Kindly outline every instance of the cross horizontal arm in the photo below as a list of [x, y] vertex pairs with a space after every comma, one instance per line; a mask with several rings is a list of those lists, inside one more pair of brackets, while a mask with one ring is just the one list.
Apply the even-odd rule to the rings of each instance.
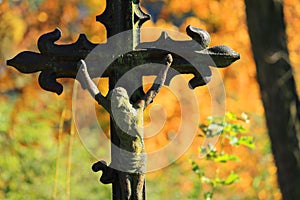
[[[137, 66], [148, 63], [162, 63], [166, 55], [172, 53], [173, 57], [172, 67], [178, 74], [169, 74], [166, 81], [167, 85], [175, 75], [182, 74], [193, 74], [194, 78], [190, 80], [189, 84], [193, 88], [204, 85], [210, 81], [211, 77], [211, 71], [208, 66], [219, 67], [225, 67], [239, 59], [239, 54], [235, 52], [230, 48], [226, 46], [215, 46], [207, 49], [210, 39], [207, 32], [190, 26], [187, 26], [187, 33], [194, 40], [180, 41], [176, 41], [170, 38], [164, 31], [159, 39], [153, 42], [149, 42], [141, 43], [137, 48], [114, 59], [110, 66], [100, 66], [97, 68], [87, 68], [92, 79], [99, 76], [108, 77], [116, 70], [121, 74], [123, 74]], [[12, 59], [7, 61], [8, 65], [13, 66], [21, 72], [26, 73], [32, 73], [40, 71], [39, 83], [43, 89], [54, 92], [58, 94], [62, 93], [63, 89], [62, 85], [55, 80], [58, 78], [75, 78], [79, 69], [78, 62], [86, 57], [97, 45], [90, 42], [82, 33], [79, 38], [75, 43], [67, 45], [58, 45], [54, 43], [61, 37], [60, 29], [56, 29], [52, 32], [42, 35], [38, 41], [38, 46], [41, 53], [32, 52], [28, 51], [22, 52]], [[144, 76], [159, 74], [153, 68], [142, 72]], [[106, 43], [99, 45], [104, 49], [112, 44]], [[103, 68], [107, 68], [104, 73], [100, 73]], [[117, 56], [115, 55], [107, 55], [110, 56]]]

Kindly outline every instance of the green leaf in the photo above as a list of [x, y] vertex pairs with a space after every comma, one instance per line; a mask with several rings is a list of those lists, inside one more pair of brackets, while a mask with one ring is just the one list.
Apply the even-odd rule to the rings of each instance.
[[212, 137], [222, 134], [224, 128], [225, 127], [218, 124], [210, 124], [207, 129], [208, 130], [206, 136], [208, 137]]
[[200, 124], [199, 127], [204, 134], [207, 135], [206, 133], [207, 131], [207, 125], [203, 124]]
[[238, 146], [239, 144], [239, 138], [235, 136], [228, 136], [227, 139], [229, 139], [229, 143], [232, 145], [234, 145]]
[[212, 123], [214, 119], [214, 117], [213, 116], [209, 116], [208, 118], [207, 116], [207, 121], [210, 123]]
[[239, 158], [237, 156], [229, 154], [222, 153], [215, 158], [213, 160], [217, 162], [221, 162], [224, 163], [228, 161], [239, 161]]
[[203, 176], [201, 178], [202, 183], [210, 184], [214, 183], [213, 182], [210, 178]]
[[231, 172], [231, 174], [225, 179], [224, 184], [226, 185], [230, 185], [234, 183], [239, 180], [239, 175], [233, 172]]
[[223, 179], [223, 180], [217, 177], [213, 180], [211, 180], [211, 182], [213, 185], [213, 187], [215, 187], [219, 185], [230, 185], [234, 183], [239, 180], [239, 175], [233, 172], [231, 172], [231, 174], [225, 179]]
[[255, 147], [254, 140], [252, 136], [243, 136], [240, 138], [239, 139], [238, 143], [241, 145], [243, 145], [252, 149], [256, 148]]
[[206, 154], [207, 154], [208, 151], [206, 147], [201, 146], [200, 148], [199, 146], [199, 151], [201, 155]]
[[237, 119], [236, 114], [235, 114], [231, 112], [226, 112], [225, 116], [227, 120], [229, 120], [236, 121]]
[[211, 200], [213, 196], [213, 192], [209, 191], [210, 192], [205, 192], [204, 195], [204, 199], [207, 200]]
[[201, 170], [199, 166], [195, 161], [191, 160], [188, 161], [192, 164], [192, 170], [200, 177], [204, 176], [203, 175], [203, 171], [202, 173]]

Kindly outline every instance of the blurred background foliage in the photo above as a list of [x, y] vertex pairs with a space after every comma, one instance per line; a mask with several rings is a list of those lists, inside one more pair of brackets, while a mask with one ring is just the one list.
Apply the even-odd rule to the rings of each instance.
[[[90, 168], [95, 159], [83, 146], [72, 125], [72, 92], [73, 80], [61, 80], [65, 87], [64, 93], [60, 96], [41, 90], [37, 83], [37, 75], [26, 75], [6, 66], [5, 62], [23, 50], [37, 51], [36, 43], [39, 36], [59, 26], [63, 35], [58, 43], [73, 43], [80, 33], [85, 33], [91, 42], [98, 43], [105, 41], [106, 33], [103, 25], [95, 21], [95, 16], [103, 12], [105, 5], [105, 0], [0, 0], [0, 153], [0, 199], [109, 199], [111, 187], [98, 183], [99, 174], [92, 173]], [[228, 68], [220, 70], [226, 92], [226, 110], [238, 113], [246, 112], [249, 116], [251, 123], [246, 127], [256, 143], [255, 151], [248, 148], [227, 149], [233, 154], [238, 155], [240, 162], [230, 162], [221, 165], [222, 173], [229, 174], [232, 170], [239, 171], [240, 180], [237, 184], [220, 188], [214, 195], [215, 199], [282, 199], [276, 179], [276, 169], [274, 165], [263, 114], [258, 85], [255, 78], [255, 69], [245, 17], [245, 6], [243, 0], [177, 0], [143, 0], [142, 4], [145, 10], [152, 15], [153, 21], [146, 22], [143, 27], [157, 27], [184, 32], [188, 24], [207, 30], [211, 35], [212, 45], [224, 44], [241, 53], [241, 59]], [[170, 166], [147, 175], [147, 194], [149, 199], [201, 199], [202, 186], [192, 169], [189, 159], [199, 160], [198, 148], [202, 143], [201, 138], [196, 138], [193, 144], [182, 157]], [[300, 42], [296, 33], [300, 31], [300, 5], [298, 0], [284, 0], [288, 39], [288, 44], [292, 65], [297, 67], [300, 63]], [[166, 110], [168, 123], [152, 141], [146, 143], [148, 150], [154, 149], [170, 141], [168, 135], [178, 124], [181, 109], [176, 109], [178, 101], [165, 102], [166, 96], [171, 94], [165, 87], [153, 104], [163, 105]], [[206, 87], [202, 87], [195, 90], [199, 98], [199, 107], [201, 114], [199, 123], [203, 122], [211, 114], [210, 95]], [[199, 165], [207, 172], [215, 173], [218, 167], [204, 160], [200, 160]], [[300, 90], [300, 68], [294, 68], [298, 94]], [[108, 130], [107, 115], [102, 122], [105, 130]], [[143, 35], [144, 39], [155, 40], [155, 36]], [[145, 123], [150, 123], [148, 117]]]

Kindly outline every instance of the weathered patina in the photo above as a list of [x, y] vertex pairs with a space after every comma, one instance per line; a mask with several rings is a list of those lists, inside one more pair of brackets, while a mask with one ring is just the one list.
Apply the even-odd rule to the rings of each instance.
[[114, 169], [118, 169], [116, 172], [118, 176], [122, 191], [121, 198], [123, 200], [143, 200], [143, 189], [145, 180], [146, 164], [146, 155], [144, 143], [143, 118], [144, 118], [143, 113], [144, 109], [151, 103], [164, 84], [169, 69], [173, 60], [171, 54], [168, 54], [166, 58], [166, 65], [157, 76], [152, 86], [140, 100], [132, 104], [125, 88], [121, 87], [117, 87], [110, 91], [106, 98], [99, 91], [95, 84], [91, 79], [88, 73], [87, 67], [85, 62], [81, 59], [82, 67], [79, 71], [78, 79], [85, 88], [87, 88], [94, 99], [109, 112], [113, 120], [114, 127], [116, 127], [116, 133], [120, 141], [118, 156], [113, 157], [112, 163], [109, 166], [112, 170], [104, 170], [103, 175], [109, 178], [113, 183], [115, 179], [114, 173], [108, 173]]

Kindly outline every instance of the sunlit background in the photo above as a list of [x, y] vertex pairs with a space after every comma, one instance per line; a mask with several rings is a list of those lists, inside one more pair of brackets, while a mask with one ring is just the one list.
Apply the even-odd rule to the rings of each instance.
[[[78, 137], [72, 121], [72, 106], [73, 80], [58, 80], [64, 84], [64, 92], [61, 96], [41, 90], [37, 82], [38, 74], [21, 74], [11, 67], [6, 66], [6, 60], [25, 50], [38, 51], [36, 44], [39, 36], [58, 27], [62, 30], [62, 37], [58, 43], [71, 43], [76, 41], [80, 33], [85, 33], [91, 42], [100, 43], [106, 40], [106, 31], [104, 26], [95, 20], [95, 16], [101, 14], [105, 8], [105, 1], [99, 0], [0, 0], [0, 153], [0, 199], [92, 199], [109, 199], [111, 194], [110, 186], [100, 184], [98, 180], [101, 175], [91, 172], [91, 166], [96, 160], [84, 147]], [[228, 150], [240, 157], [240, 162], [233, 162], [217, 164], [199, 159], [199, 147], [204, 139], [197, 137], [184, 156], [168, 167], [147, 175], [147, 199], [202, 199], [203, 188], [189, 161], [190, 157], [197, 162], [208, 174], [218, 172], [221, 176], [234, 170], [241, 176], [239, 182], [230, 186], [222, 187], [214, 194], [215, 199], [260, 199], [264, 200], [281, 199], [276, 177], [276, 170], [265, 125], [264, 112], [260, 98], [255, 69], [245, 17], [245, 6], [243, 0], [162, 0], [143, 0], [142, 5], [144, 10], [152, 15], [152, 20], [145, 23], [142, 27], [158, 27], [183, 32], [188, 24], [207, 30], [211, 36], [211, 45], [227, 45], [241, 54], [241, 59], [228, 68], [219, 70], [222, 76], [226, 92], [226, 110], [240, 115], [243, 111], [250, 116], [250, 123], [244, 125], [255, 140], [256, 148], [252, 150], [241, 147]], [[300, 40], [296, 40], [300, 29], [300, 5], [298, 0], [284, 0], [284, 7], [290, 57], [294, 68], [298, 94], [300, 90], [300, 47]], [[154, 104], [163, 105], [166, 111], [167, 124], [151, 142], [146, 143], [148, 150], [158, 148], [169, 142], [171, 133], [178, 125], [180, 111], [166, 87], [155, 99]], [[199, 100], [200, 122], [204, 123], [207, 117], [211, 114], [210, 97], [206, 87], [195, 88]], [[101, 108], [97, 107], [99, 111], [99, 121], [107, 133], [109, 128], [108, 117]], [[156, 36], [144, 35], [143, 40], [157, 40]], [[103, 84], [99, 86], [103, 92], [107, 86], [107, 81], [103, 80]], [[149, 108], [145, 112], [147, 124], [149, 122]], [[100, 146], [99, 153], [103, 153]], [[171, 99], [167, 104], [166, 99]]]

